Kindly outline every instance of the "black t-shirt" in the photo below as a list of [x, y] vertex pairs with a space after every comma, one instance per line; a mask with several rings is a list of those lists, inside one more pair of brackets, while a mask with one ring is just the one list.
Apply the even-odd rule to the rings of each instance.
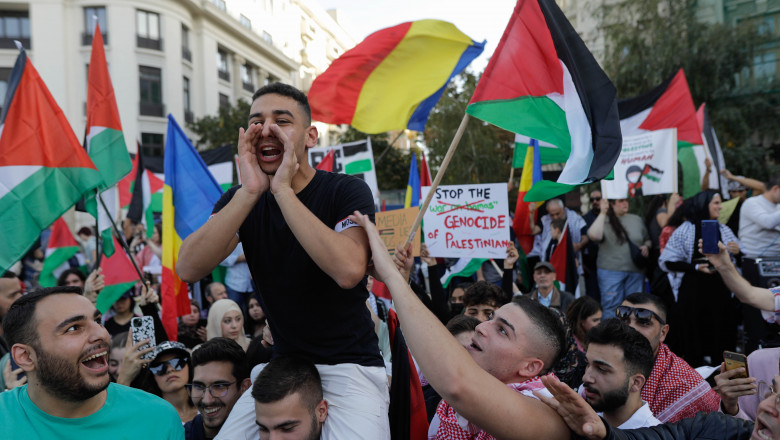
[[[266, 313], [273, 337], [275, 354], [298, 354], [320, 364], [356, 363], [365, 366], [383, 366], [373, 323], [365, 303], [368, 293], [363, 282], [350, 289], [343, 289], [312, 260], [290, 230], [273, 195], [268, 190], [262, 196], [240, 227], [239, 234], [250, 271], [260, 294], [261, 306]], [[327, 226], [339, 231], [352, 225], [346, 218], [356, 210], [374, 217], [373, 195], [367, 185], [356, 177], [317, 170], [313, 179], [297, 196], [306, 207]], [[217, 212], [229, 202], [240, 186], [236, 186], [227, 191], [216, 204], [213, 211]]]

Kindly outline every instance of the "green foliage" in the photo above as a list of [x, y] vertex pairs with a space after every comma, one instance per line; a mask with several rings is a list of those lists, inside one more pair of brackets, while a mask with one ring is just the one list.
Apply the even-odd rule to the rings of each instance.
[[696, 18], [697, 0], [630, 0], [602, 7], [600, 21], [606, 43], [605, 70], [617, 87], [619, 97], [628, 98], [646, 92], [672, 75], [680, 68], [684, 69], [695, 104], [706, 102], [710, 117], [724, 151], [725, 161], [733, 173], [763, 179], [772, 173], [773, 160], [777, 155], [776, 139], [780, 139], [780, 127], [777, 123], [778, 96], [765, 92], [766, 84], [756, 85], [749, 76], [754, 54], [769, 42], [750, 23], [742, 22], [737, 26], [703, 23]]
[[199, 137], [195, 145], [198, 150], [207, 150], [227, 144], [232, 145], [234, 154], [237, 154], [237, 147], [238, 131], [240, 127], [247, 127], [248, 116], [250, 111], [250, 104], [244, 100], [239, 100], [236, 106], [220, 107], [217, 115], [213, 116], [205, 116], [188, 124], [188, 127]]
[[[442, 179], [441, 184], [493, 183], [508, 181], [513, 151], [514, 135], [508, 132], [475, 118], [471, 118], [463, 136]], [[437, 105], [433, 109], [427, 123], [424, 135], [425, 142], [430, 151], [429, 164], [433, 176], [441, 165], [454, 136], [465, 114], [465, 110], [479, 79], [467, 69], [456, 77], [449, 83]]]

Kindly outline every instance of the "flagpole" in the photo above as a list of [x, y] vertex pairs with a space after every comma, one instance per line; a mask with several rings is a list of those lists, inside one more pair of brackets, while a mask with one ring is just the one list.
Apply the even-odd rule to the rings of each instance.
[[461, 139], [469, 120], [469, 116], [466, 112], [458, 128], [449, 148], [437, 173], [426, 197], [409, 232], [409, 236], [404, 244], [403, 248], [406, 249], [412, 241], [413, 238], [422, 221], [423, 216], [429, 205], [433, 195], [440, 182], [449, 163]]
[[379, 163], [379, 162], [392, 146], [400, 137], [404, 132], [404, 130], [400, 130], [399, 132], [394, 139], [390, 142], [386, 148], [379, 156], [375, 161], [375, 165]]
[[[93, 271], [98, 268], [99, 268], [102, 257], [102, 247], [100, 244], [100, 236], [99, 219], [98, 221], [99, 213], [99, 208], [97, 211], [98, 216], [96, 214], [95, 221], [96, 226], [95, 229], [95, 246], [96, 244], [95, 250], [96, 256], [95, 260], [94, 265], [91, 270]], [[97, 187], [95, 190], [96, 196], [99, 196], [99, 190]]]
[[131, 262], [137, 273], [142, 284], [145, 284], [144, 277], [137, 264], [134, 258], [130, 255], [129, 247], [125, 240], [124, 233], [119, 230], [111, 214], [108, 210], [106, 205], [104, 202], [100, 193], [98, 193], [97, 197], [106, 213], [117, 236], [119, 241]]
[[[503, 274], [503, 271], [492, 258], [489, 260], [494, 268], [497, 272], [499, 274]], [[518, 290], [519, 291], [521, 291], [517, 285], [516, 285], [513, 280], [512, 285], [512, 286]]]

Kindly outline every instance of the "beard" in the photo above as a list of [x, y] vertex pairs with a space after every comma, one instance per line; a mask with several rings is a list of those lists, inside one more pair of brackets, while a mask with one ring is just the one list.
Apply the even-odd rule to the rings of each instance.
[[319, 440], [321, 437], [321, 430], [322, 426], [318, 420], [316, 413], [312, 412], [312, 427], [308, 435], [304, 440]]
[[[612, 411], [625, 405], [629, 396], [629, 382], [627, 379], [624, 386], [618, 389], [603, 393], [599, 392], [601, 399], [597, 402], [589, 402], [594, 410], [598, 412], [604, 412], [604, 413]], [[586, 389], [591, 392], [597, 392], [597, 391], [585, 385]]]
[[63, 400], [74, 402], [84, 401], [93, 397], [107, 388], [110, 382], [110, 376], [106, 372], [104, 380], [97, 384], [88, 384], [80, 373], [78, 363], [74, 365], [72, 361], [48, 353], [39, 347], [34, 347], [38, 355], [38, 362], [36, 366], [36, 375], [45, 389], [50, 393]]

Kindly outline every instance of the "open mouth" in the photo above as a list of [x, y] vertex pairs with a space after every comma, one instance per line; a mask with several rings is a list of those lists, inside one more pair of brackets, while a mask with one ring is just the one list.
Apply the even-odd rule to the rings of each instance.
[[481, 347], [473, 340], [470, 346], [471, 349], [475, 351], [482, 351]]
[[284, 150], [280, 147], [276, 146], [265, 146], [260, 149], [261, 157], [266, 160], [271, 160], [275, 159], [281, 155]]
[[770, 428], [766, 424], [762, 422], [761, 417], [757, 417], [755, 422], [754, 435], [751, 437], [755, 439], [766, 440], [774, 440], [773, 434]]
[[81, 364], [85, 366], [89, 370], [97, 372], [107, 371], [108, 365], [108, 351], [104, 350], [93, 354], [89, 356], [85, 359], [81, 361]]
[[219, 412], [223, 407], [224, 406], [218, 406], [200, 407], [201, 412], [205, 418], [206, 417], [211, 418], [216, 417]]

